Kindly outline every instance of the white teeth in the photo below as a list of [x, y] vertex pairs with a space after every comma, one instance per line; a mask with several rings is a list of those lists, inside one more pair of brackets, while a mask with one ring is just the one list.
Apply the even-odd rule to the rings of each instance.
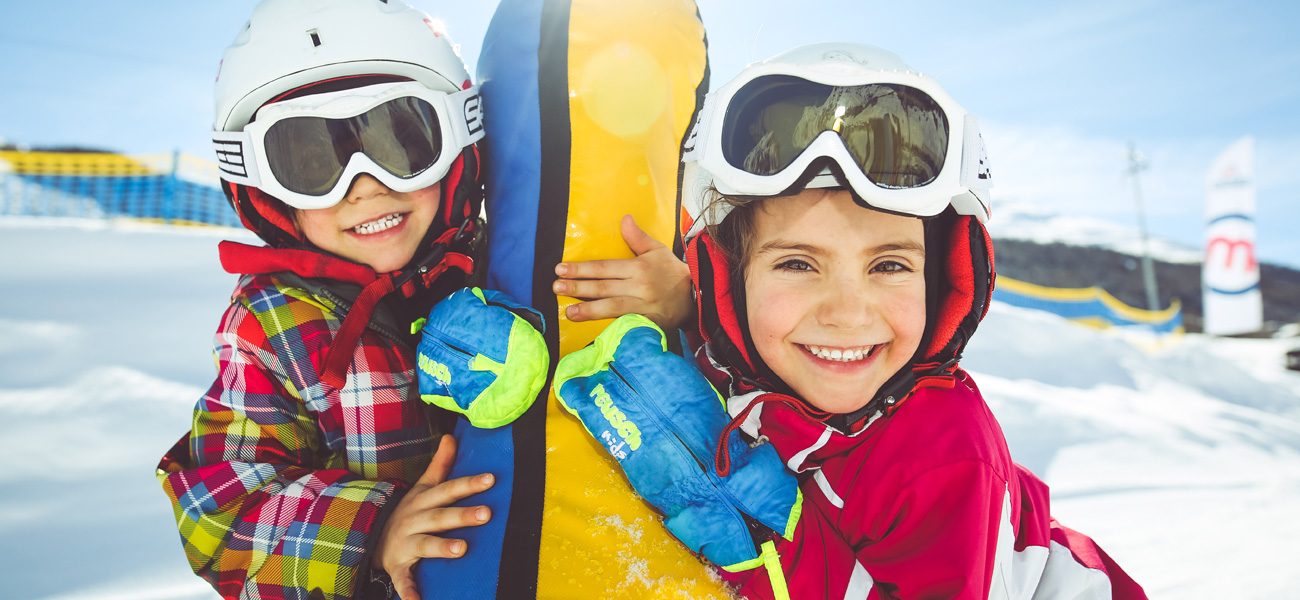
[[398, 225], [405, 219], [405, 215], [398, 213], [394, 213], [366, 223], [355, 226], [353, 229], [356, 233], [364, 235], [374, 234], [389, 229]]
[[876, 346], [871, 346], [852, 348], [833, 348], [809, 345], [805, 346], [809, 352], [822, 359], [840, 362], [849, 362], [861, 360], [866, 357], [870, 356]]

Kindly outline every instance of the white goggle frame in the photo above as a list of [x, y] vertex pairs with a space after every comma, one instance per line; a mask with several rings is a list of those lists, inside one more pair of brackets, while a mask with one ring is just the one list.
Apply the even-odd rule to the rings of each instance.
[[[464, 148], [484, 137], [481, 97], [476, 86], [453, 93], [432, 90], [418, 82], [400, 82], [374, 85], [328, 93], [310, 95], [264, 106], [257, 111], [255, 120], [239, 132], [214, 131], [212, 138], [221, 178], [237, 184], [255, 187], [297, 209], [318, 209], [332, 207], [344, 198], [354, 178], [363, 173], [368, 174], [396, 192], [409, 192], [429, 187], [442, 179]], [[360, 151], [351, 156], [335, 186], [325, 194], [316, 196], [291, 191], [278, 182], [266, 159], [265, 134], [276, 122], [293, 117], [317, 117], [329, 119], [344, 119], [354, 117], [391, 100], [403, 97], [414, 97], [428, 102], [434, 109], [441, 129], [442, 149], [433, 165], [409, 178], [403, 179], [390, 173]]]
[[[985, 223], [990, 215], [988, 190], [993, 185], [986, 152], [976, 120], [931, 79], [910, 71], [878, 69], [865, 78], [861, 71], [828, 65], [820, 69], [809, 69], [796, 76], [811, 82], [831, 86], [853, 86], [873, 84], [897, 84], [915, 88], [929, 95], [949, 119], [949, 139], [943, 169], [933, 181], [923, 186], [908, 188], [891, 188], [879, 186], [870, 181], [835, 131], [825, 131], [818, 135], [792, 163], [780, 172], [770, 175], [757, 175], [731, 165], [724, 156], [721, 137], [727, 111], [736, 93], [752, 81], [761, 77], [780, 75], [791, 76], [790, 69], [778, 63], [754, 65], [744, 78], [739, 78], [709, 94], [684, 145], [683, 162], [696, 162], [720, 194], [734, 196], [770, 196], [784, 193], [800, 179], [815, 160], [827, 158], [836, 162], [851, 189], [871, 207], [886, 211], [923, 217], [935, 216], [951, 204], [959, 214], [973, 215]], [[828, 187], [835, 184], [831, 175], [822, 173], [808, 187]], [[704, 215], [704, 207], [697, 207], [698, 227], [726, 215]]]

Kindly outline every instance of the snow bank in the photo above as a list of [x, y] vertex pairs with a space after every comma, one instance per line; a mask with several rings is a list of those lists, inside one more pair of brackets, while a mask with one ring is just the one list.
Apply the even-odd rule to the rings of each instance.
[[[0, 563], [5, 565], [7, 598], [212, 598], [205, 584], [188, 574], [169, 507], [153, 476], [157, 459], [188, 428], [191, 406], [212, 378], [211, 336], [235, 280], [218, 267], [214, 241], [229, 232], [116, 225], [61, 227], [0, 220], [0, 341]], [[1193, 335], [1153, 349], [1113, 332], [1088, 330], [1051, 315], [995, 304], [963, 360], [996, 411], [1016, 458], [1040, 474], [1053, 487], [1053, 511], [1064, 523], [1094, 536], [1156, 598], [1271, 598], [1293, 594], [1300, 584], [1289, 541], [1300, 535], [1300, 375], [1282, 368], [1287, 340], [1222, 340]], [[630, 572], [629, 581], [654, 578], [652, 573]]]

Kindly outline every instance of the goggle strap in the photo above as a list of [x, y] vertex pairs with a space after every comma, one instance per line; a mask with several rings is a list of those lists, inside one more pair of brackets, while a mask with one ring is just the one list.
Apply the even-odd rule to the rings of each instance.
[[234, 132], [214, 131], [212, 135], [212, 141], [217, 160], [221, 178], [237, 184], [255, 187], [260, 187], [260, 180], [251, 137], [248, 133], [241, 131]]
[[451, 113], [448, 117], [452, 130], [453, 138], [458, 142], [457, 147], [462, 148], [478, 141], [484, 137], [482, 102], [477, 86], [473, 86], [467, 89], [447, 95], [447, 105]]
[[990, 166], [985, 145], [976, 120], [972, 115], [966, 115], [964, 126], [962, 159], [960, 177], [960, 185], [967, 191], [952, 198], [951, 203], [958, 213], [975, 215], [983, 222], [991, 216], [989, 198], [989, 190], [993, 184]]
[[697, 157], [700, 151], [697, 145], [701, 135], [706, 109], [697, 112], [696, 118], [682, 145], [683, 156], [682, 160], [686, 162], [698, 161]]
[[987, 152], [976, 118], [970, 115], [966, 115], [964, 126], [961, 178], [960, 182], [963, 187], [975, 190], [984, 190], [992, 187], [992, 179]]

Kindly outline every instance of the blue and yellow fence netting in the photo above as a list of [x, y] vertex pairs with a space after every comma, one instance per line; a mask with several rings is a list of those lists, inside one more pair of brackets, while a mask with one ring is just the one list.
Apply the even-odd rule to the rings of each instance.
[[167, 223], [240, 227], [238, 219], [217, 185], [216, 164], [179, 153], [131, 156], [109, 153], [84, 153], [0, 151], [0, 215], [78, 218], [128, 218]]
[[993, 299], [1015, 306], [1047, 311], [1085, 325], [1099, 328], [1120, 327], [1146, 329], [1159, 334], [1181, 334], [1183, 330], [1181, 304], [1176, 298], [1167, 309], [1155, 311], [1140, 309], [1127, 305], [1099, 287], [1077, 288], [1058, 288], [1048, 287], [999, 276]]

